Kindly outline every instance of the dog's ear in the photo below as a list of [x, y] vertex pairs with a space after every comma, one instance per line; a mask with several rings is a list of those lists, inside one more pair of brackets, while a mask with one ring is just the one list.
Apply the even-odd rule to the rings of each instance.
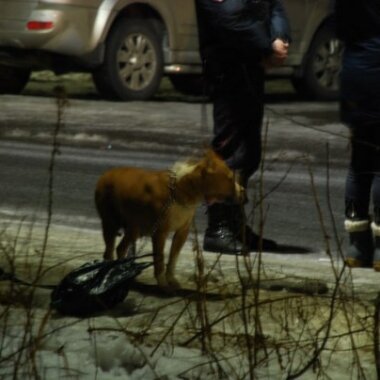
[[214, 151], [210, 148], [208, 148], [204, 153], [204, 167], [207, 171], [213, 167], [213, 163], [214, 161], [215, 155]]
[[221, 157], [211, 148], [207, 148], [204, 155], [207, 161], [211, 162], [210, 163], [221, 160]]
[[218, 164], [221, 160], [220, 156], [212, 149], [208, 148], [205, 152], [204, 158], [203, 163], [204, 161], [203, 168], [205, 171], [210, 173], [215, 172], [216, 169]]

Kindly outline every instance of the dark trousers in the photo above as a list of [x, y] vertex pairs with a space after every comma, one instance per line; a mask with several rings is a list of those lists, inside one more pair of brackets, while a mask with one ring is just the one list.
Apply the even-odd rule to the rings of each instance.
[[368, 218], [370, 201], [372, 196], [373, 204], [375, 208], [380, 208], [380, 125], [366, 125], [368, 126], [356, 127], [351, 128], [351, 158], [346, 183], [346, 202], [354, 204], [358, 217], [365, 219]]
[[233, 52], [211, 56], [205, 60], [205, 75], [208, 82], [213, 103], [214, 129], [214, 135], [212, 145], [214, 149], [227, 163], [232, 169], [238, 172], [241, 177], [242, 185], [246, 186], [249, 178], [258, 168], [261, 160], [261, 130], [263, 115], [264, 71], [256, 61], [244, 61], [234, 56]]

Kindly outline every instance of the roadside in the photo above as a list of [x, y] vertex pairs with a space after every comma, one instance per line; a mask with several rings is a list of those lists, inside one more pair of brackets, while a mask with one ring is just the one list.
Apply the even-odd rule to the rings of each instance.
[[[73, 73], [61, 75], [56, 75], [50, 71], [42, 71], [40, 72], [34, 72], [31, 77], [31, 78], [23, 92], [24, 95], [43, 96], [53, 96], [53, 90], [55, 86], [64, 86], [66, 90], [68, 97], [74, 99], [103, 100], [98, 93], [92, 80], [91, 74], [85, 73]], [[170, 79], [164, 77], [162, 80], [161, 85], [157, 93], [154, 95], [153, 100], [158, 101], [199, 101], [200, 97], [194, 96], [187, 96], [180, 93], [175, 90], [169, 80]]]
[[[253, 278], [258, 274], [253, 268], [262, 265], [260, 281], [256, 283], [261, 289], [277, 292], [286, 292], [303, 294], [307, 296], [331, 294], [337, 282], [337, 275], [344, 270], [341, 258], [330, 258], [327, 254], [321, 257], [320, 252], [291, 253], [253, 252], [246, 257], [251, 261]], [[50, 268], [39, 282], [50, 284], [56, 283], [67, 273], [85, 262], [101, 259], [104, 244], [102, 239], [100, 225], [98, 230], [54, 224], [49, 227], [48, 243], [43, 265], [45, 269]], [[0, 223], [2, 241], [10, 243], [17, 241], [17, 255], [11, 258], [19, 276], [28, 281], [32, 280], [33, 270], [38, 262], [46, 231], [46, 225], [41, 222], [23, 222], [15, 223], [13, 218], [8, 220], [5, 216]], [[210, 290], [215, 286], [214, 293], [219, 288], [217, 282], [223, 282], [223, 286], [239, 283], [237, 266], [245, 273], [245, 258], [241, 255], [221, 255], [209, 252], [203, 252], [206, 268], [205, 273], [210, 272]], [[370, 269], [358, 268], [353, 271], [346, 267], [344, 275], [340, 280], [343, 292], [354, 292], [354, 297], [363, 302], [374, 303], [380, 291], [379, 274]], [[194, 262], [196, 251], [193, 246], [202, 246], [202, 237], [192, 233], [184, 247], [179, 258], [177, 274], [184, 288], [195, 291], [195, 267], [188, 264]], [[151, 243], [148, 238], [144, 238], [137, 244], [137, 251], [139, 256], [151, 253]], [[155, 282], [151, 268], [146, 270], [139, 278], [140, 285], [144, 284], [155, 287]], [[0, 267], [7, 271], [12, 270], [10, 258], [3, 256], [0, 260]], [[232, 294], [237, 295], [235, 290], [231, 289]], [[170, 240], [166, 246], [170, 248]]]
[[[179, 379], [220, 379], [212, 365], [217, 363], [225, 377], [231, 379], [243, 379], [252, 364], [261, 380], [283, 379], [286, 374], [298, 373], [320, 348], [314, 364], [299, 377], [305, 380], [317, 380], [316, 368], [330, 378], [344, 380], [360, 372], [365, 379], [375, 380], [373, 336], [376, 331], [372, 320], [374, 301], [380, 287], [377, 274], [363, 269], [341, 272], [342, 266], [336, 261], [334, 265], [313, 255], [296, 255], [288, 256], [270, 253], [252, 254], [248, 257], [203, 253], [200, 257], [194, 247], [194, 234], [186, 244], [180, 256], [176, 273], [183, 287], [179, 292], [167, 294], [156, 287], [152, 268], [146, 269], [131, 286], [126, 300], [114, 309], [87, 319], [64, 316], [49, 311], [50, 291], [30, 288], [6, 282], [0, 284], [0, 311], [6, 317], [2, 326], [3, 358], [0, 374], [7, 380], [17, 364], [17, 358], [29, 357], [31, 350], [37, 363], [35, 371], [45, 374], [42, 379], [51, 378], [59, 373], [71, 374], [71, 378], [90, 379], [98, 378], [121, 379], [128, 375], [133, 379], [153, 380], [158, 378]], [[56, 284], [68, 272], [86, 262], [100, 259], [102, 246], [101, 232], [51, 225], [42, 268], [45, 275], [38, 281], [43, 284]], [[0, 268], [16, 270], [20, 278], [33, 281], [33, 274], [40, 263], [46, 225], [38, 223], [25, 223], [6, 225], [7, 221], [3, 219]], [[150, 243], [144, 239], [137, 247], [141, 254], [150, 253]], [[26, 332], [37, 340], [37, 348], [21, 339]], [[18, 373], [24, 376], [30, 373], [27, 366], [18, 364]], [[254, 362], [249, 351], [258, 356]], [[19, 349], [24, 343], [24, 348], [16, 355]]]
[[[24, 95], [43, 96], [51, 96], [53, 92], [53, 88], [58, 85], [64, 86], [70, 98], [101, 99], [92, 81], [91, 74], [83, 73], [76, 73], [61, 75], [56, 75], [50, 71], [33, 72], [29, 82], [23, 92]], [[162, 81], [159, 90], [152, 100], [173, 101], [181, 101], [196, 102], [200, 101], [201, 97], [184, 95], [174, 89], [168, 78], [164, 77]], [[270, 80], [266, 81], [266, 94], [274, 98], [280, 97], [284, 94], [291, 98], [298, 98], [289, 80], [283, 80]]]

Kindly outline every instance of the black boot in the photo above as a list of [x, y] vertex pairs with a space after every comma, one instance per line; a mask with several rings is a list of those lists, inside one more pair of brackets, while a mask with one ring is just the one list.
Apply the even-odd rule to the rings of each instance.
[[232, 228], [233, 223], [231, 219], [231, 215], [229, 206], [225, 204], [220, 203], [208, 206], [208, 226], [205, 232], [203, 247], [204, 251], [235, 254], [243, 252], [243, 244], [237, 237], [235, 228]]
[[274, 241], [262, 238], [253, 232], [251, 228], [245, 223], [245, 219], [244, 210], [240, 204], [230, 205], [221, 203], [212, 205], [208, 209], [208, 217], [209, 223], [205, 233], [204, 242], [204, 251], [227, 253], [238, 253], [244, 251], [271, 251], [276, 250], [277, 245]]
[[345, 257], [345, 261], [348, 266], [353, 268], [356, 267], [372, 267], [373, 251], [374, 250], [372, 233], [370, 227], [370, 221], [367, 213], [359, 212], [354, 203], [350, 202], [346, 204], [346, 212], [345, 229], [349, 235], [349, 243]]

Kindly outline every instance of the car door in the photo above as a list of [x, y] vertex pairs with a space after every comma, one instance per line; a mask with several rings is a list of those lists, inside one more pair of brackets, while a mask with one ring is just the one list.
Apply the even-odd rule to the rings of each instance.
[[332, 21], [332, 0], [284, 0], [290, 23], [293, 41], [290, 47], [287, 65], [291, 66], [295, 69], [292, 81], [297, 91], [305, 97], [316, 99], [331, 100], [337, 98], [339, 91], [339, 80], [340, 62], [342, 51], [342, 46], [336, 38], [334, 28]]
[[195, 4], [195, 0], [167, 0], [168, 6], [171, 11], [173, 21], [172, 26], [172, 30], [169, 36], [170, 40], [170, 46], [176, 57], [177, 62], [181, 63], [194, 64], [199, 63], [199, 56], [197, 26]]
[[292, 39], [292, 43], [290, 49], [288, 63], [290, 65], [300, 65], [304, 56], [308, 50], [313, 37], [321, 24], [326, 17], [326, 6], [329, 0], [284, 0], [284, 5], [286, 9], [291, 29]]

